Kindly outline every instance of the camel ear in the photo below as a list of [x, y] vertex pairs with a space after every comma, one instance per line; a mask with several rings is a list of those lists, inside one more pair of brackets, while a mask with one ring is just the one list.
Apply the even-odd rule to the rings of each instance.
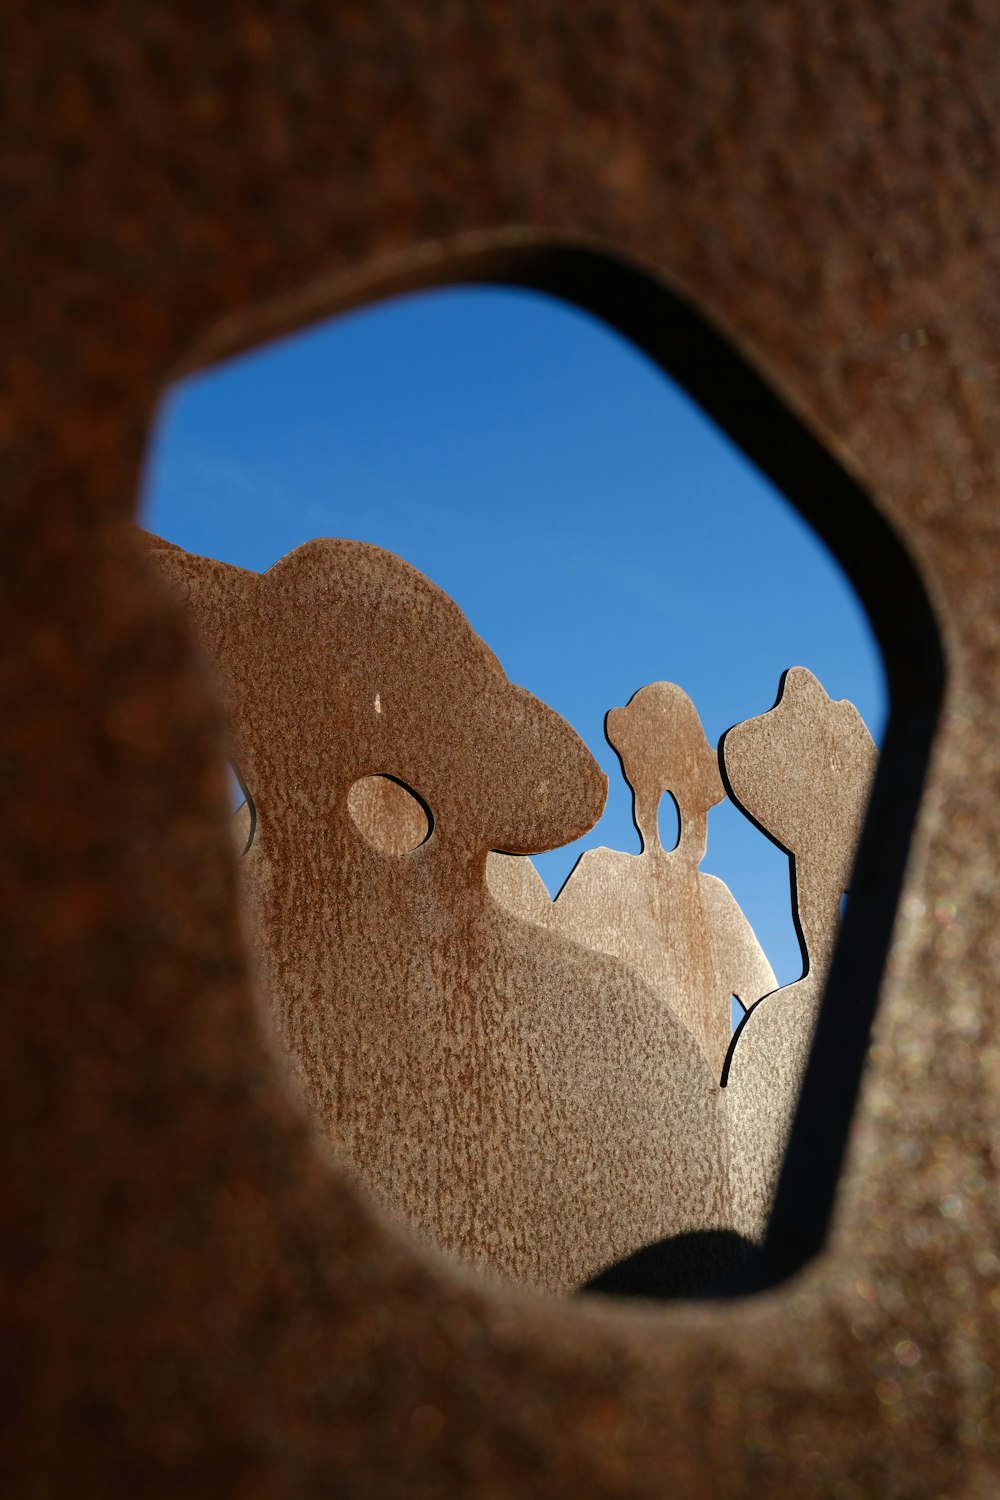
[[194, 628], [210, 658], [222, 662], [226, 660], [234, 634], [240, 634], [245, 611], [260, 583], [260, 574], [222, 562], [190, 553], [177, 545], [149, 533], [140, 532], [140, 544], [156, 570], [179, 599], [193, 623]]

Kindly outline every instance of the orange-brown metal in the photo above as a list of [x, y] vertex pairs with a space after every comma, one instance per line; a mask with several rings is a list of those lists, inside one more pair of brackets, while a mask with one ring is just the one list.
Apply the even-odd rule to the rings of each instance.
[[[995, 5], [817, 0], [808, 6], [643, 0], [639, 4], [247, 4], [11, 8], [5, 17], [0, 447], [4, 573], [0, 618], [4, 1044], [0, 1054], [4, 1493], [11, 1496], [541, 1496], [993, 1497], [997, 1472], [997, 893], [996, 523], [998, 70], [1000, 21]], [[616, 1309], [491, 1290], [408, 1241], [348, 1175], [322, 1159], [289, 1094], [254, 1003], [237, 903], [216, 689], [178, 610], [120, 527], [134, 512], [155, 405], [178, 373], [387, 292], [465, 277], [504, 279], [556, 292], [608, 319], [674, 372], [814, 522], [859, 588], [885, 650], [893, 704], [850, 905], [817, 1035], [833, 1035], [837, 1077], [804, 1106], [811, 1142], [840, 1111], [836, 1137], [796, 1169], [793, 1208], [843, 1166], [831, 1221], [812, 1215], [807, 1267], [765, 1297], [723, 1306]], [[844, 1157], [840, 1143], [862, 1062], [861, 1088]], [[767, 567], [748, 587], [783, 586]]]

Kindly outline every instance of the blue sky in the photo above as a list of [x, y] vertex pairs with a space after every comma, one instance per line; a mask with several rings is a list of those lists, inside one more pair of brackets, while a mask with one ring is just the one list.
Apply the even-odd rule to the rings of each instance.
[[[361, 539], [391, 549], [419, 568], [455, 599], [514, 680], [540, 696], [573, 724], [611, 778], [606, 814], [583, 841], [535, 859], [554, 894], [584, 848], [599, 844], [637, 852], [629, 791], [603, 734], [603, 714], [650, 680], [676, 681], [692, 696], [713, 745], [729, 725], [771, 707], [784, 668], [807, 665], [833, 697], [850, 697], [879, 741], [886, 710], [881, 658], [853, 589], [813, 531], [676, 386], [632, 346], [589, 316], [547, 297], [507, 289], [470, 287], [399, 299], [318, 326], [177, 385], [164, 402], [149, 461], [143, 525], [189, 549], [261, 571], [309, 537], [328, 535]], [[706, 869], [726, 880], [754, 926], [781, 984], [797, 978], [801, 966], [790, 914], [787, 859], [726, 802], [710, 812]]]

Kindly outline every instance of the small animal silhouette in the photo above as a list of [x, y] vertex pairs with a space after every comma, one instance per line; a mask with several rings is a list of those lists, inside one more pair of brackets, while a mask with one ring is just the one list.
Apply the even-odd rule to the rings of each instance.
[[[706, 853], [708, 810], [726, 796], [716, 760], [691, 699], [675, 683], [657, 682], [638, 690], [624, 707], [611, 710], [606, 717], [606, 736], [619, 757], [624, 775], [633, 792], [634, 818], [643, 846], [639, 856], [601, 849], [583, 855], [556, 902], [560, 931], [624, 959], [648, 980], [695, 1036], [716, 1078], [720, 1077], [731, 1036], [730, 1007], [733, 994], [748, 1006], [775, 987], [775, 977], [747, 920], [725, 883], [697, 869]], [[674, 796], [680, 820], [677, 847], [665, 852], [659, 836], [658, 809], [664, 793]]]
[[[221, 681], [232, 728], [234, 759], [254, 804], [253, 838], [241, 862], [247, 917], [276, 1037], [304, 1100], [330, 1146], [381, 1201], [436, 1244], [484, 1268], [551, 1290], [569, 1290], [640, 1246], [678, 1233], [726, 1225], [729, 1214], [716, 1083], [692, 1034], [627, 967], [503, 912], [486, 888], [488, 851], [536, 852], [579, 837], [602, 811], [606, 784], [590, 753], [560, 718], [509, 679], [451, 600], [401, 559], [360, 542], [321, 540], [306, 544], [259, 575], [155, 543], [153, 556], [184, 597]], [[429, 811], [430, 836], [417, 843], [417, 821], [398, 849], [379, 847], [379, 808], [407, 787]], [[369, 782], [391, 776], [392, 793]]]
[[[509, 860], [505, 871], [489, 870], [493, 893], [526, 916], [589, 948], [615, 956], [644, 978], [694, 1035], [715, 1077], [720, 1078], [731, 1038], [731, 996], [736, 995], [747, 1007], [776, 986], [774, 975], [747, 920], [725, 883], [697, 869], [706, 851], [708, 810], [725, 796], [716, 756], [707, 741], [697, 712], [688, 695], [674, 683], [658, 682], [639, 689], [626, 705], [606, 714], [606, 733], [633, 793], [634, 819], [643, 847], [638, 856], [602, 847], [584, 852], [554, 904], [542, 899], [519, 867], [529, 862]], [[666, 792], [674, 795], [681, 830], [676, 848], [665, 852], [658, 834], [658, 809]]]
[[725, 734], [720, 749], [730, 793], [742, 810], [790, 856], [793, 905], [803, 958], [802, 979], [773, 993], [750, 1008], [732, 1042], [724, 1077], [724, 1102], [730, 1140], [730, 1173], [735, 1229], [753, 1239], [760, 1239], [764, 1231], [813, 1036], [813, 1030], [839, 922], [840, 899], [847, 886], [877, 762], [877, 750], [857, 709], [846, 700], [832, 702], [811, 672], [797, 666], [783, 674], [776, 703], [768, 713], [737, 725]]

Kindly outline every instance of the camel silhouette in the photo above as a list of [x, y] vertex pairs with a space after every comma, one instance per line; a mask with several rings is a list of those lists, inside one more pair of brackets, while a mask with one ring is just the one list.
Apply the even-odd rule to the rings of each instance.
[[[450, 598], [402, 560], [378, 548], [352, 541], [316, 540], [259, 575], [152, 542], [154, 560], [184, 598], [218, 679], [231, 725], [232, 755], [253, 805], [252, 837], [240, 863], [248, 931], [254, 944], [265, 1011], [290, 1075], [323, 1139], [380, 1201], [433, 1243], [495, 1273], [557, 1291], [569, 1290], [652, 1240], [727, 1224], [729, 1213], [716, 1082], [692, 1034], [630, 968], [503, 911], [487, 889], [489, 851], [536, 852], [577, 838], [601, 814], [606, 782], [582, 742], [554, 712], [510, 681]], [[378, 836], [379, 806], [414, 795], [428, 814], [395, 848]]]
[[[731, 996], [736, 995], [746, 1007], [776, 987], [774, 974], [748, 921], [724, 882], [698, 869], [707, 849], [707, 812], [726, 796], [718, 766], [690, 697], [674, 683], [657, 682], [639, 689], [624, 707], [612, 709], [605, 718], [606, 733], [633, 793], [633, 817], [643, 846], [638, 856], [602, 847], [584, 852], [554, 903], [549, 902], [539, 879], [527, 873], [528, 862], [511, 860], [489, 872], [493, 892], [520, 914], [591, 949], [617, 957], [644, 978], [696, 1038], [715, 1079], [720, 1079], [731, 1037]], [[680, 833], [676, 848], [664, 851], [658, 832], [658, 812], [663, 795], [672, 794], [678, 809]]]
[[839, 924], [841, 895], [846, 891], [877, 760], [877, 750], [857, 709], [846, 700], [832, 701], [812, 673], [799, 666], [784, 673], [773, 709], [735, 726], [724, 735], [720, 750], [730, 795], [755, 824], [789, 854], [793, 909], [803, 957], [803, 977], [758, 1002], [748, 1011], [731, 1044], [725, 1070], [723, 1095], [730, 1143], [730, 1177], [735, 1229], [755, 1241], [763, 1235], [814, 1032], [816, 1016]]

